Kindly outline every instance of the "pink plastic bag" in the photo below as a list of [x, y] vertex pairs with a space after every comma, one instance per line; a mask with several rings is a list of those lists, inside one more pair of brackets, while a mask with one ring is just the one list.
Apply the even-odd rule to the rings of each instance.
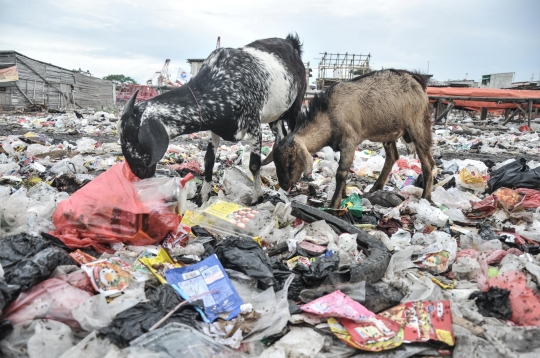
[[375, 316], [375, 314], [343, 293], [339, 290], [310, 302], [300, 307], [302, 311], [324, 317], [330, 317], [343, 318], [355, 321], [360, 321], [366, 318]]
[[46, 280], [36, 285], [29, 290], [20, 294], [18, 298], [5, 309], [2, 318], [16, 324], [43, 318], [62, 322], [74, 328], [80, 329], [80, 324], [72, 317], [72, 310], [94, 295], [94, 291], [90, 281], [85, 272], [79, 271], [70, 274]]
[[53, 221], [57, 230], [50, 233], [61, 239], [69, 248], [73, 249], [91, 246], [100, 252], [112, 252], [106, 245], [120, 242], [132, 245], [149, 245], [161, 242], [170, 231], [175, 232], [180, 222], [180, 217], [172, 212], [165, 213], [153, 211], [141, 202], [132, 182], [137, 179], [125, 163], [118, 163], [76, 192], [68, 199], [60, 203], [53, 215]]

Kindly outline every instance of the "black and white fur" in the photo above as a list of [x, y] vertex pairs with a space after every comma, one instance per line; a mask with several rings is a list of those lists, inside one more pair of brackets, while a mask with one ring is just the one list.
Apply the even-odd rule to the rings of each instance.
[[249, 167], [254, 179], [253, 202], [259, 201], [263, 193], [260, 178], [261, 156], [261, 123], [269, 123], [276, 138], [276, 144], [285, 134], [282, 120], [286, 120], [290, 129], [294, 128], [306, 88], [305, 68], [301, 60], [301, 44], [298, 36], [289, 35], [286, 39], [275, 38], [259, 40], [239, 49], [225, 48], [215, 49], [204, 62], [198, 74], [185, 85], [141, 103], [135, 104], [136, 92], [126, 105], [119, 124], [119, 133], [124, 156], [132, 171], [141, 179], [154, 176], [157, 162], [162, 159], [168, 147], [169, 139], [184, 134], [207, 130], [211, 132], [211, 140], [208, 145], [205, 157], [205, 180], [202, 190], [203, 201], [208, 200], [212, 179], [212, 171], [220, 138], [229, 141], [238, 141], [247, 137], [251, 150]]

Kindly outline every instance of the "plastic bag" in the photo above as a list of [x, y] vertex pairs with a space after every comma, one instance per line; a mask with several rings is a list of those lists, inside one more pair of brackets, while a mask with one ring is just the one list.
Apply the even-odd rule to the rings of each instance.
[[367, 318], [376, 316], [375, 314], [340, 291], [339, 290], [314, 300], [300, 307], [304, 312], [317, 315], [323, 317], [330, 317], [343, 318], [355, 321], [361, 321]]
[[183, 208], [187, 199], [187, 194], [184, 190], [187, 182], [194, 178], [192, 174], [188, 174], [185, 178], [173, 177], [174, 178], [163, 177], [155, 177], [142, 180], [135, 180], [133, 184], [140, 200], [146, 207], [152, 210], [152, 213], [167, 215], [171, 213], [175, 213], [179, 214], [183, 212]]
[[139, 245], [154, 244], [162, 240], [171, 231], [176, 232], [180, 219], [174, 212], [164, 213], [155, 213], [152, 208], [146, 207], [140, 200], [132, 183], [136, 178], [125, 163], [118, 163], [78, 191], [73, 194], [69, 199], [60, 203], [53, 215], [53, 220], [57, 230], [50, 233], [58, 237], [69, 247], [73, 249], [91, 246], [99, 252], [113, 252], [103, 245], [121, 242], [128, 244]]
[[425, 224], [430, 224], [435, 225], [438, 227], [444, 227], [448, 218], [440, 209], [432, 207], [428, 201], [422, 198], [418, 203], [409, 202], [408, 206], [417, 212], [417, 219], [421, 222]]
[[432, 200], [449, 208], [452, 208], [466, 210], [470, 209], [471, 205], [470, 201], [479, 201], [479, 198], [467, 192], [462, 191], [456, 188], [451, 188], [446, 190], [442, 187], [437, 187], [432, 194]]
[[458, 185], [468, 189], [470, 189], [480, 193], [483, 193], [485, 190], [486, 184], [482, 176], [478, 170], [474, 167], [469, 166], [460, 170], [459, 175], [459, 179], [457, 182]]
[[[125, 311], [118, 314], [108, 326], [100, 329], [100, 333], [106, 336], [112, 342], [120, 347], [125, 347], [134, 339], [142, 335], [174, 308], [182, 301], [170, 285], [164, 284], [147, 294], [148, 302], [142, 302]], [[171, 315], [165, 322], [172, 322], [185, 323], [193, 327], [198, 313], [190, 307], [185, 307]]]
[[144, 285], [139, 287], [132, 287], [124, 292], [124, 294], [114, 299], [108, 304], [104, 294], [98, 294], [90, 298], [72, 310], [72, 315], [79, 323], [82, 328], [87, 331], [93, 331], [106, 326], [111, 323], [114, 318], [120, 313], [127, 310], [146, 299], [144, 291]]
[[505, 320], [510, 319], [512, 312], [509, 299], [510, 291], [493, 286], [486, 292], [482, 292], [478, 291], [472, 294], [469, 298], [474, 300], [481, 314], [486, 317], [493, 317]]
[[225, 171], [223, 175], [223, 188], [225, 191], [227, 198], [232, 201], [238, 203], [242, 205], [250, 205], [252, 201], [253, 193], [253, 183], [249, 177], [243, 172], [239, 169], [234, 167], [230, 169]]
[[190, 227], [198, 225], [212, 231], [224, 236], [230, 235], [248, 237], [264, 236], [268, 235], [276, 223], [275, 216], [270, 212], [266, 210], [257, 210], [250, 208], [244, 207], [238, 204], [222, 200], [217, 197], [212, 197], [207, 203], [197, 210], [193, 212], [186, 212], [182, 220], [182, 224]]
[[30, 321], [36, 318], [46, 318], [51, 319], [65, 323], [74, 328], [80, 328], [79, 324], [74, 318], [71, 311], [93, 295], [93, 290], [88, 278], [84, 272], [79, 271], [67, 275], [49, 279], [36, 285], [29, 290], [20, 294], [16, 300], [3, 311], [3, 318], [10, 321], [14, 324]]
[[268, 257], [259, 245], [252, 238], [247, 238], [230, 236], [224, 239], [217, 244], [215, 248], [215, 253], [224, 267], [242, 272], [249, 276], [258, 279], [260, 288], [265, 289], [276, 284], [272, 270], [272, 266]]
[[339, 256], [335, 254], [330, 254], [328, 253], [323, 256], [318, 257], [309, 267], [309, 271], [303, 274], [303, 279], [309, 286], [313, 286], [319, 284], [328, 276], [330, 272], [337, 271], [339, 267], [340, 260]]
[[492, 172], [489, 180], [488, 181], [488, 185], [490, 192], [493, 192], [499, 188], [503, 187], [512, 188], [510, 189], [519, 188], [540, 189], [540, 168], [538, 167], [532, 170], [527, 166], [525, 157], [512, 162]]
[[83, 174], [89, 172], [84, 165], [84, 160], [82, 155], [77, 155], [70, 159], [67, 158], [55, 164], [50, 170], [53, 173], [58, 175], [63, 173], [70, 174]]
[[21, 291], [26, 291], [36, 284], [48, 278], [56, 267], [60, 265], [68, 265], [74, 263], [68, 254], [63, 250], [57, 247], [52, 247], [50, 242], [40, 237], [34, 237], [24, 234], [19, 234], [6, 237], [0, 241], [0, 263], [4, 271], [4, 280], [10, 285], [3, 294], [4, 296], [5, 304], [10, 303], [17, 293]]
[[510, 304], [512, 312], [510, 320], [516, 324], [522, 326], [540, 326], [540, 297], [531, 288], [527, 287], [527, 278], [524, 273], [515, 271], [501, 274], [494, 278], [489, 279], [489, 287], [499, 287], [510, 291]]
[[253, 309], [261, 314], [261, 316], [256, 322], [250, 332], [246, 336], [243, 341], [246, 342], [250, 342], [257, 341], [278, 333], [286, 326], [290, 316], [289, 306], [287, 298], [289, 287], [295, 277], [294, 275], [290, 275], [285, 282], [283, 288], [279, 291], [275, 293], [273, 288], [271, 287], [259, 294], [253, 303]]
[[204, 321], [208, 323], [215, 321], [218, 318], [229, 320], [234, 318], [241, 312], [240, 308], [243, 302], [232, 285], [220, 262], [215, 255], [211, 255], [201, 262], [185, 267], [167, 270], [166, 275], [167, 281], [180, 295], [183, 299], [187, 300], [192, 299], [196, 296], [206, 294], [200, 298], [203, 302], [204, 308], [204, 312], [197, 307]]

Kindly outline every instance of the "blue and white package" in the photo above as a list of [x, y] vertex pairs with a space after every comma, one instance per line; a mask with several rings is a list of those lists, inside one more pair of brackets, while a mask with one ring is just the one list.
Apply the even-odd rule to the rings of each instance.
[[193, 297], [212, 291], [216, 291], [209, 294], [199, 297], [204, 303], [204, 312], [197, 308], [205, 322], [210, 323], [219, 318], [227, 320], [234, 318], [240, 313], [240, 307], [243, 302], [230, 281], [222, 265], [215, 254], [198, 263], [180, 268], [170, 269], [166, 271], [166, 280], [180, 295], [183, 299], [188, 300]]

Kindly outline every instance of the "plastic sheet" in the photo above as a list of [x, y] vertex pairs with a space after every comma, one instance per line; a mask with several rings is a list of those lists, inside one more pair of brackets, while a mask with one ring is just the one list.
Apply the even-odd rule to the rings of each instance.
[[190, 357], [196, 358], [200, 358], [224, 356], [234, 358], [244, 358], [246, 356], [223, 345], [218, 344], [211, 338], [186, 325], [178, 323], [170, 323], [164, 327], [148, 333], [131, 342], [131, 348], [137, 347], [144, 348], [149, 351], [164, 353], [171, 357], [177, 357], [184, 356], [188, 346]]
[[272, 358], [280, 356], [289, 357], [300, 357], [311, 358], [315, 357], [324, 346], [324, 337], [312, 329], [305, 327], [293, 327], [290, 332], [284, 336], [277, 342], [269, 348], [264, 351], [258, 358]]
[[[81, 358], [102, 358], [106, 357], [115, 358], [120, 358], [121, 356], [120, 350], [107, 339], [105, 339], [98, 337], [95, 331], [89, 334], [76, 345], [72, 347], [58, 358], [70, 358], [74, 357]], [[158, 357], [136, 356], [139, 358], [156, 358]]]
[[154, 244], [160, 241], [171, 231], [176, 232], [179, 222], [179, 218], [174, 212], [164, 213], [155, 213], [152, 208], [146, 207], [140, 200], [133, 184], [135, 177], [125, 163], [118, 163], [104, 173], [75, 193], [68, 199], [59, 204], [53, 216], [54, 223], [57, 230], [50, 233], [60, 238], [69, 247], [73, 249], [91, 246], [99, 252], [111, 251], [104, 245], [121, 242], [136, 245], [145, 245]]
[[0, 347], [4, 358], [19, 358], [23, 357], [36, 358], [41, 358], [46, 357], [57, 358], [72, 347], [76, 340], [70, 327], [63, 323], [52, 320], [40, 319], [24, 323], [16, 324], [12, 333], [5, 339], [0, 342]]
[[120, 296], [108, 303], [104, 295], [98, 294], [90, 298], [72, 310], [72, 315], [79, 323], [82, 328], [87, 331], [92, 331], [97, 330], [110, 324], [115, 317], [120, 313], [133, 307], [146, 299], [143, 286], [138, 287], [132, 287], [126, 291]]

